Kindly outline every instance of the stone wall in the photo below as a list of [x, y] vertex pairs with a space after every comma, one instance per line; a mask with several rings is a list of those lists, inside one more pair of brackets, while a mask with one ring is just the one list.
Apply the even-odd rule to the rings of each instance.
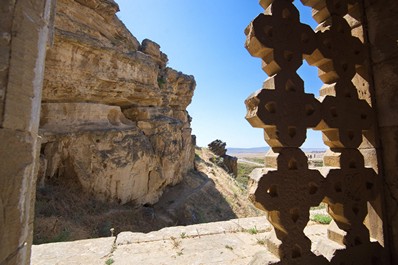
[[48, 0], [29, 1], [25, 0], [16, 1], [6, 0], [0, 2], [0, 155], [0, 264], [29, 264], [32, 235], [33, 212], [35, 196], [35, 180], [38, 154], [40, 143], [37, 136], [40, 112], [41, 91], [44, 71], [44, 63], [49, 27], [50, 16], [54, 1]]
[[41, 183], [52, 178], [77, 179], [85, 190], [102, 199], [109, 200], [117, 200], [122, 203], [133, 201], [140, 203], [153, 203], [157, 201], [165, 186], [178, 183], [187, 172], [193, 168], [194, 150], [194, 141], [191, 135], [190, 118], [186, 110], [192, 98], [195, 86], [194, 78], [183, 74], [167, 67], [167, 56], [160, 51], [160, 45], [146, 39], [140, 44], [117, 17], [118, 6], [112, 1], [58, 0], [55, 21], [54, 43], [47, 53], [43, 93], [40, 133], [43, 137]]
[[387, 0], [385, 1], [365, 1], [365, 11], [367, 22], [367, 36], [370, 48], [370, 52], [372, 75], [372, 82], [374, 86], [374, 98], [377, 111], [377, 118], [379, 127], [379, 131], [381, 156], [381, 171], [384, 176], [384, 186], [386, 217], [387, 238], [389, 251], [392, 259], [391, 264], [398, 264], [398, 158], [398, 51], [398, 2], [393, 0]]

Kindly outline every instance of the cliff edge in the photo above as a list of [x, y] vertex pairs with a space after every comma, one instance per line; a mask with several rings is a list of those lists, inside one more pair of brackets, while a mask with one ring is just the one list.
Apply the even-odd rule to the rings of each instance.
[[40, 133], [42, 137], [41, 159], [38, 182], [41, 188], [45, 187], [46, 183], [55, 182], [61, 185], [80, 185], [83, 192], [91, 193], [97, 198], [108, 201], [133, 202], [140, 204], [156, 202], [167, 185], [173, 185], [181, 181], [183, 176], [194, 167], [194, 152], [195, 140], [191, 133], [190, 118], [186, 110], [191, 101], [196, 84], [193, 76], [189, 76], [167, 67], [167, 56], [160, 51], [160, 45], [146, 39], [140, 44], [115, 15], [119, 6], [112, 0], [58, 0], [57, 3], [52, 42], [47, 53], [40, 124]]

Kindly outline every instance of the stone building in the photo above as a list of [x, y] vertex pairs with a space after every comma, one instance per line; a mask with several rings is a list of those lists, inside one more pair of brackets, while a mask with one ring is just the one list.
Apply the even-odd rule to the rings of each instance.
[[[347, 246], [333, 258], [332, 264], [398, 264], [398, 258], [398, 84], [398, 1], [392, 0], [302, 0], [303, 4], [313, 8], [313, 15], [319, 26], [316, 33], [306, 25], [300, 24], [298, 12], [289, 0], [260, 0], [266, 14], [256, 18], [246, 31], [248, 36], [247, 47], [251, 54], [263, 59], [265, 72], [273, 77], [266, 82], [262, 91], [247, 100], [248, 119], [253, 126], [264, 128], [267, 141], [277, 154], [278, 169], [266, 174], [258, 184], [261, 188], [252, 197], [260, 207], [269, 211], [269, 218], [276, 229], [275, 239], [280, 241], [278, 254], [283, 264], [330, 264], [325, 259], [311, 255], [308, 241], [302, 233], [303, 224], [308, 220], [308, 208], [323, 201], [329, 204], [331, 214], [340, 231], [334, 236]], [[53, 41], [56, 0], [5, 0], [0, 2], [0, 217], [0, 264], [29, 264], [36, 180], [39, 165], [40, 141], [38, 135], [46, 52]], [[325, 156], [323, 164], [333, 166], [326, 177], [308, 169], [305, 157], [300, 149], [308, 127], [323, 131], [325, 143], [332, 149]], [[325, 98], [319, 102], [305, 92], [296, 71], [303, 58], [319, 69], [319, 75], [324, 84], [320, 92]], [[74, 0], [84, 5], [101, 9], [104, 13], [116, 11], [107, 8], [115, 3], [111, 0]], [[293, 201], [282, 194], [287, 190], [301, 196]], [[286, 177], [284, 187], [279, 186], [279, 175]], [[289, 113], [276, 118], [279, 108], [286, 108], [283, 113]], [[288, 102], [279, 105], [281, 97]], [[377, 242], [370, 242], [370, 235]]]

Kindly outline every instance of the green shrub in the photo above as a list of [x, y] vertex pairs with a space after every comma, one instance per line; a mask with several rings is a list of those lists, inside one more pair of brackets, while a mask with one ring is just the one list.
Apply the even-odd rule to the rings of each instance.
[[164, 78], [158, 77], [157, 82], [158, 82], [158, 86], [160, 87], [166, 83], [166, 80]]
[[105, 264], [108, 265], [110, 265], [114, 263], [114, 260], [112, 258], [108, 258], [110, 259], [106, 260]]
[[258, 166], [244, 163], [238, 163], [238, 171], [236, 179], [236, 181], [240, 184], [245, 188], [247, 188], [248, 182], [250, 178], [249, 175], [255, 168], [258, 168]]
[[316, 215], [312, 216], [311, 220], [321, 224], [329, 224], [332, 220], [332, 219], [329, 215], [325, 214], [314, 214]]
[[252, 227], [254, 228], [247, 229], [247, 231], [248, 233], [253, 235], [258, 233], [258, 231], [256, 227]]

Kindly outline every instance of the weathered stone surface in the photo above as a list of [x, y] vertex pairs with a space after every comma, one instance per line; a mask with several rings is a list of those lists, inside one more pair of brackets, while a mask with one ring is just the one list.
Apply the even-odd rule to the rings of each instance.
[[236, 177], [237, 175], [237, 161], [238, 161], [237, 157], [226, 155], [227, 149], [224, 147], [226, 147], [226, 143], [218, 139], [208, 144], [209, 149], [217, 156], [220, 157], [220, 161], [215, 161], [229, 173]]
[[265, 166], [265, 167], [272, 168], [277, 168], [277, 160], [278, 154], [276, 153], [270, 148], [267, 152], [265, 158], [264, 162]]
[[373, 67], [373, 69], [375, 76], [374, 78], [376, 90], [375, 91], [375, 95], [377, 99], [378, 119], [379, 126], [383, 127], [388, 126], [398, 126], [398, 110], [394, 107], [398, 105], [398, 92], [396, 88], [396, 84], [398, 83], [398, 73], [396, 70], [398, 67], [398, 62], [396, 58], [383, 63], [378, 64]]
[[105, 262], [112, 251], [115, 238], [113, 237], [109, 237], [107, 238], [102, 238], [60, 243], [53, 243], [33, 246], [32, 255], [32, 265], [63, 264], [67, 265], [68, 264], [105, 264]]
[[[8, 43], [2, 45], [8, 53], [8, 59], [4, 61], [6, 64], [8, 60], [9, 65], [0, 66], [0, 92], [5, 98], [1, 107], [0, 126], [7, 128], [11, 128], [22, 131], [32, 131], [36, 133], [39, 116], [40, 106], [41, 89], [43, 78], [44, 65], [42, 59], [45, 57], [47, 38], [49, 30], [47, 26], [51, 5], [50, 0], [49, 3], [36, 3], [44, 8], [42, 9], [37, 6], [30, 3], [22, 3], [18, 5], [9, 3], [10, 12], [15, 8], [12, 29], [15, 36], [18, 31], [18, 36], [12, 39], [11, 44], [11, 37], [6, 31], [4, 35]], [[28, 87], [34, 87], [34, 89], [25, 89]]]
[[[396, 15], [398, 11], [398, 3], [393, 0], [388, 0], [381, 2], [375, 1], [366, 8], [366, 15], [369, 22], [368, 31], [369, 42], [372, 50], [372, 62], [377, 64], [381, 62], [392, 61], [398, 57], [397, 41], [398, 37], [398, 22], [396, 18]], [[388, 8], [386, 8], [386, 4], [388, 4]], [[376, 78], [379, 74], [375, 74]]]
[[194, 141], [191, 133], [190, 118], [186, 110], [191, 101], [195, 87], [194, 78], [166, 67], [167, 56], [160, 51], [160, 46], [153, 41], [144, 40], [141, 45], [114, 14], [119, 10], [115, 1], [85, 0], [59, 0], [57, 4], [54, 43], [47, 53], [43, 93], [41, 123], [40, 130], [45, 142], [42, 148], [43, 165], [46, 178], [75, 176], [84, 189], [102, 199], [117, 200], [123, 203], [130, 201], [141, 203], [155, 203], [166, 185], [178, 183], [189, 170], [193, 169], [194, 151]]
[[85, 103], [43, 103], [42, 106], [40, 124], [40, 128], [44, 135], [47, 131], [52, 134], [64, 134], [74, 132], [112, 129], [116, 129], [120, 130], [132, 128], [136, 128], [135, 123], [125, 117], [119, 106], [112, 106], [103, 104]]
[[34, 1], [24, 0], [18, 1], [6, 0], [0, 2], [0, 264], [9, 265], [29, 264], [30, 258], [30, 249], [32, 242], [33, 218], [38, 152], [40, 144], [37, 136], [41, 95], [41, 88], [43, 79], [45, 54], [48, 35], [51, 9], [54, 1], [50, 0], [40, 0]]
[[208, 144], [209, 149], [216, 155], [221, 157], [225, 155], [226, 155], [227, 149], [224, 147], [226, 147], [226, 143], [221, 141], [222, 140], [216, 140]]
[[[0, 150], [7, 150], [7, 154], [0, 154], [0, 167], [1, 171], [0, 178], [0, 241], [1, 245], [0, 250], [0, 262], [7, 262], [4, 264], [25, 264], [29, 259], [29, 255], [30, 251], [28, 243], [31, 243], [31, 232], [33, 228], [31, 222], [33, 215], [31, 212], [33, 208], [32, 201], [33, 203], [35, 195], [34, 191], [35, 181], [34, 177], [36, 170], [35, 163], [37, 159], [37, 152], [39, 145], [37, 138], [26, 132], [18, 132], [8, 129], [0, 129]], [[11, 262], [7, 263], [10, 258], [15, 258], [15, 263]]]
[[[171, 227], [145, 234], [141, 233], [123, 232], [118, 235], [113, 246], [114, 238], [108, 238], [42, 245], [33, 247], [32, 264], [50, 264], [56, 262], [60, 264], [103, 264], [111, 258], [115, 264], [212, 264], [247, 264], [255, 253], [261, 251], [267, 252], [263, 245], [259, 243], [270, 230], [270, 226], [265, 217], [253, 218], [237, 219], [224, 222], [211, 223], [182, 227]], [[269, 252], [269, 257], [274, 261], [278, 260]], [[256, 229], [256, 234], [249, 233], [250, 229]], [[112, 246], [113, 250], [109, 251]]]
[[136, 128], [124, 130], [108, 130], [84, 132], [80, 132], [57, 137], [56, 141], [46, 143], [43, 147], [43, 153], [47, 160], [47, 170], [46, 175], [48, 178], [55, 177], [69, 179], [77, 178], [79, 182], [86, 191], [90, 192], [99, 198], [109, 200], [116, 199], [123, 203], [134, 200], [139, 203], [152, 202], [156, 202], [161, 193], [160, 188], [167, 183], [161, 174], [160, 167], [151, 145], [147, 138]]
[[367, 34], [370, 50], [372, 71], [374, 83], [374, 87], [375, 107], [377, 108], [378, 128], [381, 141], [381, 160], [382, 164], [380, 173], [383, 174], [384, 194], [385, 209], [386, 217], [375, 215], [369, 222], [372, 228], [374, 224], [374, 217], [380, 216], [383, 218], [384, 226], [389, 228], [383, 231], [379, 227], [379, 233], [371, 233], [375, 238], [379, 239], [378, 234], [385, 233], [390, 234], [385, 237], [385, 244], [389, 244], [391, 256], [391, 264], [396, 264], [398, 261], [398, 232], [397, 228], [398, 220], [397, 210], [398, 188], [398, 132], [397, 113], [398, 95], [397, 91], [398, 71], [398, 63], [397, 59], [398, 53], [397, 45], [398, 33], [398, 23], [396, 16], [398, 9], [398, 2], [393, 0], [388, 0], [384, 1], [366, 1], [368, 6], [365, 10], [367, 21]]
[[[183, 265], [188, 264], [213, 264], [220, 265], [229, 264], [233, 265], [250, 264], [278, 264], [279, 260], [264, 244], [267, 239], [271, 240], [273, 237], [270, 223], [263, 217], [236, 219], [228, 221], [166, 228], [145, 234], [143, 233], [123, 232], [117, 235], [116, 239], [111, 237], [107, 238], [86, 240], [71, 242], [47, 244], [33, 247], [32, 264], [71, 264], [104, 264], [109, 260], [113, 260], [114, 264], [144, 264], [148, 265], [167, 264]], [[326, 239], [327, 225], [314, 224], [306, 227], [305, 233], [313, 243], [312, 249], [317, 255], [332, 256], [341, 246]], [[312, 262], [302, 264], [324, 264], [322, 263]]]

